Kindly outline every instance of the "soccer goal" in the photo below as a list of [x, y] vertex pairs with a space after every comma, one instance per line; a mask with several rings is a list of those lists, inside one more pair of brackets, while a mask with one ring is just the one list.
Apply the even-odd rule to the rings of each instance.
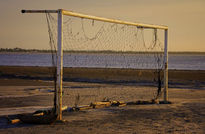
[[[22, 13], [45, 13], [48, 26], [48, 30], [51, 47], [56, 54], [56, 58], [57, 74], [57, 86], [55, 96], [55, 108], [58, 119], [62, 120], [62, 106], [67, 105], [76, 107], [79, 106], [97, 102], [115, 101], [122, 102], [134, 101], [146, 98], [147, 99], [159, 99], [162, 92], [163, 94], [163, 99], [166, 103], [168, 100], [168, 54], [167, 50], [168, 40], [168, 26], [145, 24], [93, 16], [82, 14], [61, 9], [58, 10], [22, 10]], [[89, 84], [76, 87], [62, 87], [63, 80], [77, 80], [84, 81], [89, 80], [94, 83], [91, 88]], [[125, 89], [127, 84], [134, 85], [133, 88]], [[70, 68], [70, 70], [63, 72], [64, 67]], [[109, 88], [103, 85], [104, 84], [110, 84]], [[104, 83], [100, 87], [97, 83]], [[69, 75], [69, 73], [73, 73], [75, 75]], [[76, 73], [74, 68], [76, 68]]]

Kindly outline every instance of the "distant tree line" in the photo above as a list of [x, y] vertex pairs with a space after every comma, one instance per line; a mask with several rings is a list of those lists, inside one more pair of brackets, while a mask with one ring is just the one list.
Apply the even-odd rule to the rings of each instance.
[[17, 48], [0, 48], [0, 52], [51, 52], [51, 50], [46, 50], [32, 49], [26, 49], [15, 47]]
[[[52, 50], [38, 49], [25, 49], [17, 47], [15, 48], [0, 48], [0, 52], [37, 52], [41, 53], [39, 52], [46, 53], [53, 53], [53, 52], [56, 53], [54, 51], [52, 52]], [[150, 53], [155, 53], [157, 52], [140, 52], [128, 51], [122, 52], [124, 51], [111, 51], [107, 50], [103, 51], [90, 51], [82, 50], [84, 51], [78, 50], [80, 51], [72, 50], [66, 50], [62, 52], [69, 53], [140, 53], [138, 54], [143, 53], [141, 54]], [[194, 52], [188, 51], [190, 52], [184, 51], [186, 52], [181, 51], [179, 52], [169, 52], [169, 54], [205, 54], [205, 52]], [[163, 52], [159, 52], [157, 53], [162, 53]]]

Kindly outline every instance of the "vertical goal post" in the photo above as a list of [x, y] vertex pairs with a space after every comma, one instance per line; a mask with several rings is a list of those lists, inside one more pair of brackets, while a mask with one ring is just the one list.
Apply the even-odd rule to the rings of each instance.
[[62, 33], [63, 25], [63, 15], [76, 17], [81, 18], [106, 22], [120, 24], [135, 26], [138, 28], [151, 29], [159, 29], [164, 30], [164, 75], [164, 102], [166, 103], [168, 100], [168, 27], [163, 25], [155, 25], [149, 24], [137, 23], [125, 21], [118, 20], [114, 19], [110, 19], [101, 17], [92, 16], [74, 12], [61, 9], [57, 9], [59, 10], [21, 10], [22, 13], [57, 13], [58, 15], [58, 23], [57, 44], [57, 69], [57, 90], [55, 94], [56, 100], [56, 104], [55, 108], [57, 117], [58, 120], [62, 120], [62, 86], [63, 78], [62, 80], [63, 74], [63, 31]]

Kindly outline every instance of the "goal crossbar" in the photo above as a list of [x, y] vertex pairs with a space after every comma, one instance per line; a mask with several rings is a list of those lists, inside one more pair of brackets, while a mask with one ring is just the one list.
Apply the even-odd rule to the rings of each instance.
[[159, 25], [148, 24], [138, 23], [131, 22], [118, 20], [114, 19], [112, 19], [101, 17], [94, 16], [78, 13], [62, 9], [57, 9], [59, 10], [22, 10], [22, 13], [58, 13], [60, 10], [64, 16], [65, 15], [76, 17], [82, 18], [95, 20], [100, 21], [108, 22], [112, 23], [123, 24], [128, 25], [135, 26], [139, 28], [145, 28], [158, 29], [162, 29], [167, 30], [168, 28], [167, 26]]

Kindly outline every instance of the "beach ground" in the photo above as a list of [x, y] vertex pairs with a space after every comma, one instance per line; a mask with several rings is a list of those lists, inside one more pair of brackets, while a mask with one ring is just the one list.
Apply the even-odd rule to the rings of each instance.
[[[0, 133], [4, 134], [9, 133], [43, 133], [47, 134], [54, 133], [107, 133], [129, 133], [133, 134], [144, 133], [150, 134], [155, 133], [170, 133], [179, 134], [188, 133], [205, 134], [205, 95], [204, 72], [189, 72], [183, 71], [176, 73], [171, 73], [169, 93], [169, 99], [173, 104], [161, 104], [139, 105], [132, 105], [121, 107], [111, 107], [96, 109], [92, 109], [75, 112], [64, 112], [63, 115], [64, 122], [56, 122], [52, 124], [42, 125], [20, 123], [16, 124], [8, 124], [8, 118], [15, 118], [18, 114], [32, 112], [42, 108], [50, 108], [53, 104], [53, 82], [47, 79], [43, 80], [46, 76], [41, 74], [42, 77], [33, 75], [31, 74], [35, 71], [30, 72], [30, 75], [21, 75], [27, 71], [22, 71], [11, 69], [13, 72], [0, 69], [1, 74], [0, 83]], [[137, 86], [127, 75], [127, 79], [132, 82], [119, 82], [113, 76], [111, 82], [104, 81], [102, 82], [97, 81], [93, 82], [79, 81], [68, 81], [64, 83], [64, 88], [73, 89], [73, 91], [80, 91], [85, 96], [94, 92], [95, 90], [108, 91], [110, 97], [115, 96], [112, 98], [118, 98], [120, 94], [129, 100], [132, 98], [136, 91], [141, 90], [140, 95], [147, 96], [146, 90], [148, 86]], [[69, 102], [68, 96], [63, 99]], [[36, 79], [31, 78], [30, 76], [35, 76]], [[64, 94], [69, 95], [65, 90]], [[73, 78], [77, 76], [73, 74]], [[163, 100], [163, 96], [159, 99]]]

